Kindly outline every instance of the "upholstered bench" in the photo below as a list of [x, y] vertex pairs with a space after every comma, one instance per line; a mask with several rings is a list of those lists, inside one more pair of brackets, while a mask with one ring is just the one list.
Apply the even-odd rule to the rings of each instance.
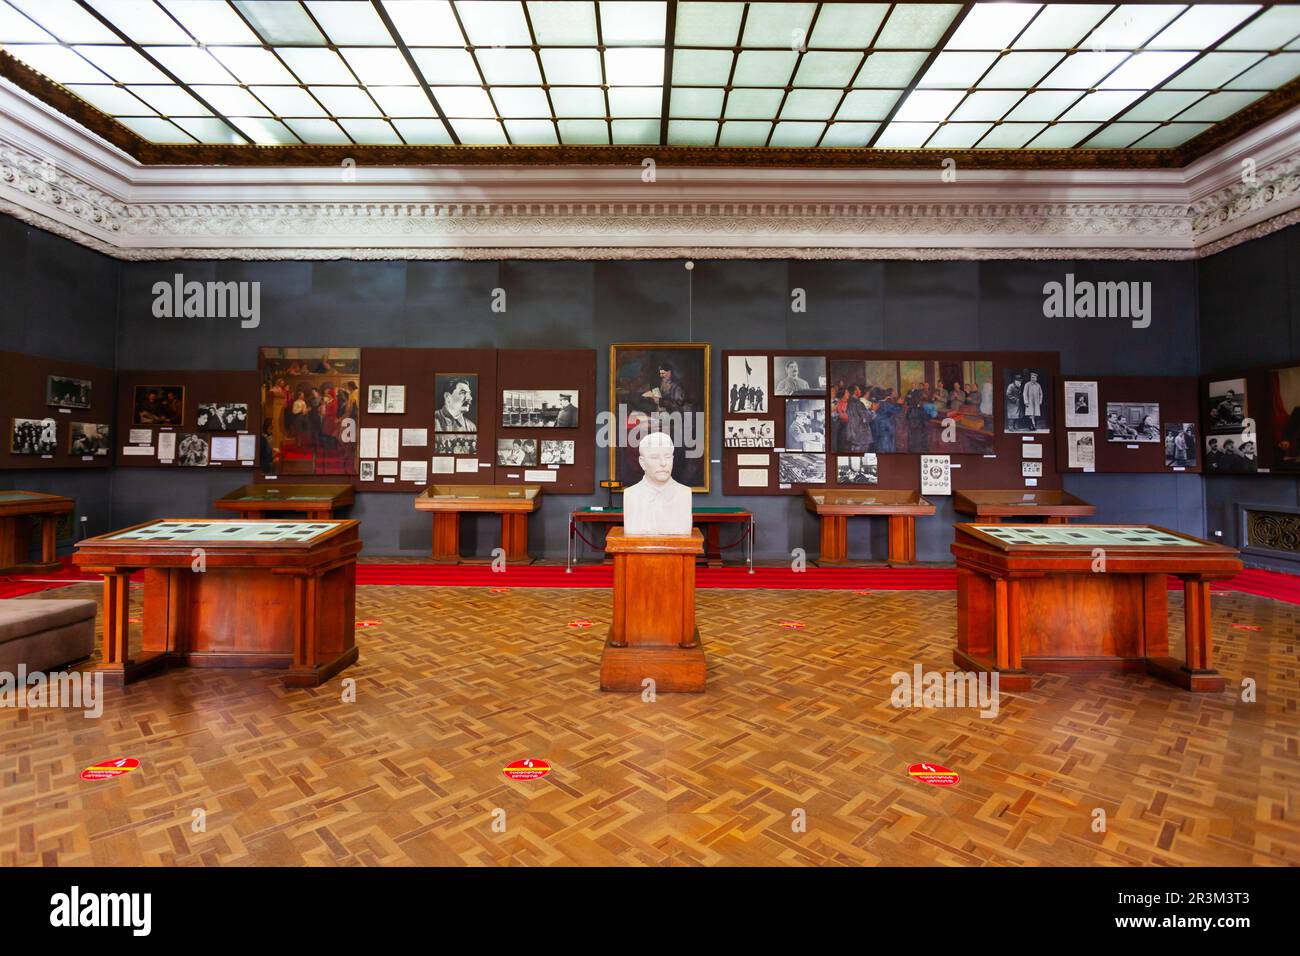
[[24, 664], [28, 672], [56, 669], [89, 656], [94, 648], [96, 601], [80, 599], [2, 599], [0, 603], [0, 671], [16, 673], [19, 664]]

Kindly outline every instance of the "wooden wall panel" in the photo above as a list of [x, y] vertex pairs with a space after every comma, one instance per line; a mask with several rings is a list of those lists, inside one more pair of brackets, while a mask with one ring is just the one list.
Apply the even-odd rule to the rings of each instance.
[[[3, 402], [0, 412], [0, 469], [57, 469], [106, 468], [113, 463], [112, 448], [107, 455], [94, 456], [89, 462], [69, 451], [71, 422], [114, 425], [114, 384], [112, 371], [95, 366], [0, 350], [0, 380], [3, 384]], [[56, 423], [56, 449], [50, 456], [11, 453], [12, 425], [15, 418], [43, 419], [52, 417]], [[46, 405], [47, 379], [50, 374], [88, 380], [92, 383], [89, 408], [63, 408]], [[114, 445], [119, 441], [114, 430], [109, 436]]]
[[[543, 484], [544, 494], [590, 494], [595, 490], [597, 396], [596, 389], [596, 351], [591, 349], [545, 350], [529, 349], [505, 349], [497, 352], [497, 392], [493, 397], [494, 410], [497, 417], [498, 437], [534, 439], [540, 444], [543, 439], [573, 440], [575, 444], [574, 464], [551, 469], [539, 464], [536, 470], [555, 470], [556, 482]], [[507, 389], [577, 390], [579, 423], [577, 428], [515, 428], [501, 426], [501, 392]], [[496, 483], [505, 484], [525, 483], [524, 468], [497, 466], [494, 470]], [[495, 442], [492, 451], [495, 460]]]
[[[1198, 441], [1196, 464], [1183, 469], [1188, 473], [1201, 473], [1203, 463], [1205, 439], [1199, 408], [1197, 378], [1189, 376], [1183, 377], [1138, 376], [1130, 377], [1075, 375], [1063, 376], [1056, 387], [1054, 417], [1054, 434], [1056, 466], [1061, 473], [1084, 472], [1083, 468], [1069, 468], [1067, 431], [1089, 431], [1094, 435], [1095, 473], [1173, 473], [1174, 469], [1165, 465], [1164, 429], [1165, 423], [1182, 422], [1197, 423]], [[1106, 410], [1108, 402], [1153, 403], [1159, 404], [1162, 439], [1159, 443], [1111, 442], [1106, 439]], [[1098, 429], [1065, 428], [1064, 380], [1097, 382]]]
[[[152, 467], [181, 467], [174, 463], [164, 464], [156, 457], [158, 433], [168, 431], [181, 435], [192, 432], [199, 433], [210, 440], [214, 436], [236, 436], [239, 432], [198, 432], [197, 421], [199, 403], [244, 403], [249, 406], [246, 432], [257, 436], [260, 431], [260, 398], [259, 375], [254, 371], [230, 370], [125, 370], [118, 373], [117, 411], [114, 440], [116, 466], [129, 468]], [[133, 425], [135, 390], [137, 386], [175, 386], [185, 388], [182, 426]], [[150, 429], [154, 454], [150, 456], [127, 455], [122, 452], [133, 429]], [[242, 465], [239, 461], [213, 462], [209, 459], [209, 468], [241, 473], [245, 481], [254, 465]]]

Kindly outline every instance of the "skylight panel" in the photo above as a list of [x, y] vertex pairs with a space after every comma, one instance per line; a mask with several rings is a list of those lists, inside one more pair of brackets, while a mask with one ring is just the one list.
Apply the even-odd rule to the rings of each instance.
[[209, 52], [243, 84], [291, 84], [296, 82], [293, 75], [289, 73], [272, 52], [256, 47], [210, 47]]
[[861, 51], [871, 45], [889, 8], [886, 3], [824, 3], [818, 16], [810, 39], [807, 45], [810, 49], [840, 49]]
[[161, 0], [164, 7], [178, 20], [187, 31], [204, 44], [255, 44], [261, 41], [227, 3], [208, 0]]
[[1212, 52], [1206, 54], [1170, 79], [1164, 86], [1171, 89], [1194, 89], [1207, 90], [1221, 87], [1237, 76], [1264, 59], [1264, 54], [1239, 52], [1227, 53]]
[[[552, 87], [550, 91], [551, 101], [557, 116], [570, 117], [603, 117], [606, 112], [606, 104], [603, 90], [597, 87], [574, 87], [558, 88]], [[675, 91], [674, 97], [679, 93], [684, 91]]]
[[377, 117], [381, 115], [380, 110], [364, 90], [358, 87], [326, 86], [313, 87], [313, 93], [333, 117]]
[[778, 89], [733, 89], [727, 98], [725, 111], [726, 119], [773, 119], [781, 103], [783, 92]]
[[[599, 52], [593, 49], [543, 50], [539, 53], [546, 81], [550, 84], [597, 85], [603, 83], [603, 72]], [[684, 54], [678, 52], [678, 60]]]
[[340, 145], [349, 144], [351, 140], [338, 124], [331, 119], [291, 118], [284, 121], [286, 125], [301, 139], [306, 143], [326, 145]]
[[390, 121], [408, 144], [415, 145], [450, 145], [452, 141], [451, 137], [444, 124], [440, 120], [397, 118]]
[[1007, 48], [1039, 10], [1041, 5], [1028, 3], [975, 3], [944, 47], [950, 50], [986, 50], [997, 51]]
[[1104, 4], [1063, 4], [1054, 3], [1043, 5], [1038, 14], [1030, 24], [1012, 44], [1013, 48], [1044, 50], [1064, 50], [1073, 48], [1106, 16], [1110, 8]]
[[294, 74], [303, 82], [309, 84], [336, 84], [351, 85], [357, 80], [335, 51], [323, 48], [277, 48], [276, 52]]
[[1186, 8], [1175, 4], [1124, 4], [1117, 8], [1083, 41], [1083, 45], [1094, 51], [1137, 49]]
[[683, 50], [679, 49], [674, 52], [672, 83], [684, 85], [725, 85], [731, 73], [733, 54], [729, 51]]
[[676, 47], [703, 46], [735, 47], [739, 34], [739, 27], [744, 9], [744, 2], [695, 2], [684, 0], [678, 5], [676, 17], [675, 42]]
[[938, 127], [938, 123], [907, 123], [894, 121], [890, 123], [881, 133], [875, 145], [882, 148], [920, 148]]
[[744, 51], [738, 56], [734, 74], [734, 86], [786, 86], [798, 56], [793, 52], [769, 51]]
[[478, 84], [482, 82], [474, 59], [468, 51], [461, 49], [434, 49], [424, 48], [411, 50], [412, 55], [425, 79], [431, 84]]
[[740, 44], [745, 47], [800, 49], [806, 42], [808, 28], [816, 8], [816, 3], [791, 3], [759, 2], [750, 4]]
[[950, 116], [950, 120], [960, 121], [999, 120], [1017, 104], [1022, 95], [1020, 91], [977, 91], [970, 94]]
[[1194, 52], [1146, 52], [1134, 54], [1113, 72], [1101, 80], [1098, 85], [1104, 89], [1129, 89], [1152, 90], [1196, 56]]
[[976, 148], [987, 149], [1018, 149], [1024, 146], [1045, 128], [1045, 124], [1037, 123], [1011, 123], [1007, 122], [996, 126], [985, 135], [977, 144]]
[[640, 2], [636, 0], [600, 0], [599, 11], [602, 37], [605, 45], [664, 45], [666, 33], [666, 3], [661, 0], [654, 2]]
[[723, 122], [719, 138], [719, 146], [726, 146], [747, 147], [763, 146], [766, 142], [772, 126], [771, 122], [739, 121]]
[[781, 120], [829, 120], [836, 110], [843, 95], [840, 90], [797, 89], [788, 93], [780, 115]]
[[287, 86], [252, 86], [249, 91], [255, 96], [275, 115], [283, 117], [326, 117], [323, 107], [304, 90], [299, 87]]
[[773, 147], [812, 147], [816, 145], [826, 127], [826, 123], [796, 122], [779, 122], [773, 130], [769, 145]]
[[281, 0], [235, 0], [234, 5], [252, 25], [265, 41], [274, 44], [325, 44], [325, 39], [300, 3]]
[[609, 145], [609, 134], [608, 125], [602, 120], [561, 119], [557, 123], [561, 140], [564, 144], [581, 145]]
[[979, 139], [993, 126], [989, 123], [957, 123], [949, 122], [941, 126], [925, 144], [926, 148], [964, 149], [972, 148]]
[[931, 88], [970, 88], [985, 73], [997, 58], [997, 54], [992, 52], [944, 52], [939, 54], [921, 79], [919, 86]]
[[492, 98], [501, 117], [521, 119], [534, 118], [548, 118], [552, 115], [550, 105], [544, 89], [538, 88], [501, 88], [492, 90]]
[[901, 95], [901, 90], [853, 90], [845, 96], [836, 115], [837, 120], [884, 120]]
[[383, 6], [402, 40], [409, 46], [448, 47], [463, 47], [466, 41], [448, 0], [385, 0]]
[[1100, 132], [1084, 143], [1084, 148], [1126, 148], [1150, 131], [1156, 128], [1156, 124], [1148, 123], [1114, 123], [1102, 128]]
[[1072, 108], [1060, 117], [1064, 121], [1105, 121], [1113, 118], [1142, 95], [1142, 91], [1126, 90], [1124, 91], [1100, 91], [1087, 94], [1076, 103]]
[[143, 85], [129, 87], [130, 92], [164, 115], [173, 117], [180, 116], [202, 117], [211, 115], [211, 111], [201, 103], [185, 89], [175, 84]]
[[77, 4], [74, 0], [9, 0], [13, 5], [55, 37], [66, 43], [114, 43], [121, 42], [120, 38]]
[[[896, 4], [888, 18], [876, 43], [876, 49], [929, 50], [938, 43], [961, 8], [960, 4]], [[882, 136], [889, 133], [888, 128]]]
[[857, 87], [891, 89], [907, 87], [926, 60], [927, 54], [916, 52], [877, 52], [867, 57], [852, 84]]
[[27, 17], [8, 5], [0, 2], [0, 43], [42, 43], [51, 44], [56, 42], [56, 38]]
[[392, 44], [392, 37], [373, 6], [364, 0], [306, 0], [306, 5], [320, 27], [327, 35], [328, 40], [337, 45]]
[[1261, 91], [1236, 91], [1215, 93], [1206, 97], [1178, 116], [1179, 121], [1204, 121], [1217, 122], [1226, 119], [1266, 94]]
[[844, 88], [850, 84], [862, 58], [861, 53], [819, 52], [807, 52], [800, 60], [794, 79], [794, 86]]
[[659, 120], [631, 119], [612, 120], [612, 139], [615, 144], [639, 145], [659, 143]]
[[1202, 50], [1210, 47], [1244, 20], [1259, 10], [1259, 6], [1196, 3], [1190, 6], [1185, 12], [1145, 45], [1150, 49], [1169, 49]]
[[658, 117], [662, 110], [662, 89], [658, 87], [611, 87], [608, 91], [608, 98], [610, 109], [610, 116], [631, 117]]
[[231, 83], [236, 82], [234, 78], [208, 51], [192, 47], [150, 47], [145, 50], [163, 65], [182, 82], [187, 84], [202, 83]]
[[948, 116], [964, 96], [964, 91], [934, 90], [914, 90], [903, 102], [894, 117], [895, 121], [902, 123], [911, 122], [940, 121]]
[[175, 118], [173, 122], [198, 141], [206, 144], [241, 145], [248, 142], [228, 124], [219, 119], [202, 117]]
[[1055, 52], [1014, 52], [1002, 56], [978, 82], [978, 87], [993, 89], [1026, 89], [1036, 86], [1048, 72], [1054, 68], [1063, 58], [1063, 54]]
[[1054, 120], [1080, 97], [1083, 91], [1038, 90], [1025, 96], [1006, 116], [1009, 121], [1047, 121]]
[[1075, 147], [1078, 143], [1097, 129], [1100, 124], [1096, 123], [1070, 123], [1062, 122], [1048, 127], [1027, 144], [1030, 149], [1063, 149]]
[[540, 84], [542, 80], [537, 58], [531, 49], [479, 49], [474, 51], [485, 80], [490, 85], [517, 85]]
[[517, 0], [460, 0], [455, 5], [468, 41], [475, 46], [527, 46], [532, 42], [522, 3]]
[[1266, 59], [1240, 76], [1230, 81], [1227, 85], [1229, 89], [1257, 89], [1272, 90], [1284, 85], [1300, 75], [1300, 53], [1282, 53]]
[[503, 145], [507, 143], [506, 134], [500, 123], [495, 120], [479, 119], [456, 119], [450, 121], [453, 128], [462, 144], [469, 145]]
[[81, 83], [98, 83], [111, 82], [109, 77], [71, 49], [53, 45], [20, 45], [7, 48], [8, 52], [48, 78], [62, 84]]
[[555, 127], [549, 120], [525, 119], [507, 119], [504, 124], [512, 142], [517, 144], [536, 145], [552, 145], [558, 143]]
[[110, 116], [136, 115], [152, 116], [156, 114], [155, 110], [131, 93], [120, 87], [104, 85], [71, 85], [68, 89], [91, 105]]
[[1107, 74], [1127, 58], [1129, 54], [1122, 52], [1079, 52], [1069, 56], [1039, 84], [1046, 88], [1086, 89], [1094, 86]]
[[1277, 48], [1282, 42], [1300, 36], [1300, 5], [1291, 4], [1284, 6], [1275, 6], [1251, 20], [1218, 45], [1218, 50], [1271, 50]]
[[720, 117], [724, 99], [724, 92], [721, 88], [673, 89], [670, 101], [670, 116], [676, 118], [716, 119]]
[[448, 117], [465, 118], [493, 118], [497, 115], [486, 90], [475, 87], [430, 87], [433, 95]]
[[354, 140], [360, 143], [397, 145], [401, 143], [401, 138], [389, 123], [381, 119], [357, 119], [340, 119], [340, 124]]
[[1153, 93], [1134, 105], [1124, 116], [1124, 121], [1151, 121], [1162, 122], [1170, 120], [1204, 95], [1202, 91], [1169, 91], [1162, 90]]
[[174, 144], [183, 143], [187, 144], [195, 141], [190, 136], [174, 124], [164, 119], [141, 117], [124, 117], [117, 120], [149, 142]]
[[270, 116], [270, 111], [245, 89], [237, 86], [200, 86], [193, 87], [194, 93], [213, 106], [218, 112], [227, 116], [261, 117]]
[[830, 148], [859, 148], [867, 146], [879, 128], [879, 123], [871, 123], [837, 122], [829, 127], [824, 134], [820, 146]]
[[712, 146], [717, 136], [719, 124], [715, 121], [689, 120], [671, 120], [668, 125], [668, 142], [673, 145], [704, 146]]
[[72, 48], [92, 62], [116, 81], [123, 83], [169, 83], [169, 78], [146, 59], [130, 47], [122, 45], [108, 46], [85, 45]]
[[1132, 145], [1136, 148], [1171, 148], [1179, 146], [1208, 129], [1211, 125], [1207, 123], [1174, 123], [1169, 125], [1160, 127]]
[[346, 48], [339, 51], [362, 83], [366, 85], [416, 85], [418, 81], [410, 69], [400, 52], [394, 48]]
[[90, 5], [100, 12], [111, 23], [137, 43], [187, 44], [195, 42], [192, 37], [151, 0], [90, 0]]
[[569, 0], [529, 0], [527, 7], [538, 45], [593, 46], [597, 43], [595, 4], [589, 0], [574, 3]]
[[604, 54], [606, 81], [610, 86], [621, 85], [643, 85], [662, 84], [664, 79], [664, 50], [660, 48], [621, 48], [619, 49], [607, 49]]

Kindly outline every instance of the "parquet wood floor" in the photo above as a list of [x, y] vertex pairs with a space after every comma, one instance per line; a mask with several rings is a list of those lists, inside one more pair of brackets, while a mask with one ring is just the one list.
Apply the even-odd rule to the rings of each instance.
[[[1300, 682], [1297, 678], [1297, 608], [1240, 593], [1215, 596], [1214, 629], [1226, 693], [1191, 695], [1144, 676], [1042, 677], [1031, 693], [1004, 694], [995, 719], [971, 709], [896, 709], [889, 704], [894, 671], [951, 670], [956, 598], [951, 592], [700, 591], [697, 610], [711, 670], [705, 695], [606, 695], [597, 690], [598, 658], [611, 610], [607, 590], [358, 588], [358, 617], [382, 622], [358, 631], [360, 662], [341, 676], [356, 679], [356, 703], [342, 701], [340, 677], [320, 689], [288, 690], [272, 671], [177, 670], [106, 694], [104, 717], [89, 721], [78, 711], [0, 709], [0, 865], [957, 865], [1295, 865], [1300, 862]], [[83, 782], [82, 768], [117, 756], [138, 758], [142, 769], [115, 781]], [[961, 774], [960, 784], [944, 790], [908, 778], [907, 767], [934, 760]], [[548, 760], [555, 769], [544, 779], [523, 783], [505, 779], [503, 766], [526, 756]], [[99, 596], [99, 587], [80, 585], [35, 597]], [[1258, 702], [1239, 700], [1246, 676], [1258, 682]], [[1106, 811], [1106, 832], [1092, 830], [1096, 808]], [[806, 832], [791, 830], [795, 810], [806, 813]], [[1171, 622], [1182, 619], [1178, 596], [1171, 595]], [[194, 810], [205, 811], [205, 830], [194, 831]]]

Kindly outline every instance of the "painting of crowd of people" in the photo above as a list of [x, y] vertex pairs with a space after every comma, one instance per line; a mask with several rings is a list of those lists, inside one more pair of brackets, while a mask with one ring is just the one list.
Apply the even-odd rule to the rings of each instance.
[[830, 417], [832, 450], [844, 453], [981, 453], [992, 450], [994, 437], [993, 372], [992, 361], [884, 360], [835, 360], [830, 363], [831, 412]]
[[357, 473], [357, 435], [359, 416], [360, 348], [262, 348], [261, 353], [262, 402], [261, 467], [265, 472], [279, 474], [351, 475]]

